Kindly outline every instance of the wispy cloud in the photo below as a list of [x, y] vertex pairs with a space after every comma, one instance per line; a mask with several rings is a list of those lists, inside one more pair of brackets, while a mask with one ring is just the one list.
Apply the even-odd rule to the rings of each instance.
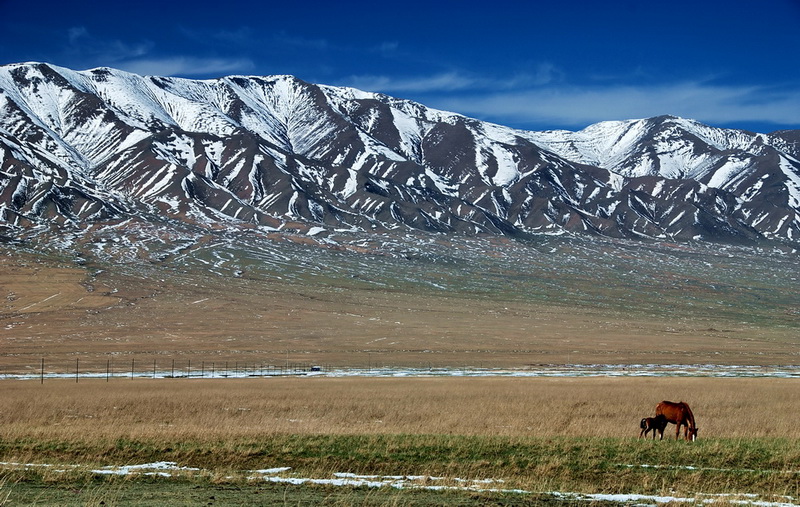
[[376, 91], [388, 93], [407, 92], [445, 92], [463, 90], [473, 90], [479, 88], [483, 88], [476, 79], [465, 76], [455, 72], [449, 72], [431, 76], [404, 78], [376, 75], [369, 75], [351, 76], [342, 80], [339, 84], [349, 86], [367, 91]]
[[173, 76], [223, 75], [233, 73], [247, 73], [255, 67], [252, 61], [248, 59], [233, 59], [172, 56], [173, 57], [134, 59], [117, 63], [118, 68], [134, 73], [144, 75]]
[[370, 91], [382, 92], [415, 99], [431, 106], [501, 123], [528, 124], [548, 124], [577, 127], [601, 121], [642, 118], [668, 114], [690, 118], [713, 124], [727, 124], [739, 122], [757, 122], [794, 126], [798, 124], [797, 112], [800, 108], [800, 88], [792, 86], [719, 85], [712, 79], [635, 85], [605, 83], [597, 81], [582, 85], [567, 84], [565, 74], [556, 66], [543, 63], [529, 71], [506, 78], [475, 77], [456, 71], [414, 78], [397, 79], [385, 76], [349, 76], [342, 84]]
[[[83, 66], [111, 66], [142, 75], [179, 76], [221, 75], [229, 73], [244, 73], [252, 70], [255, 66], [249, 58], [228, 58], [158, 54], [156, 45], [149, 41], [128, 42], [114, 39], [102, 39], [95, 36], [82, 26], [74, 26], [67, 30], [68, 50], [73, 59], [82, 61]], [[246, 37], [244, 32], [227, 32], [218, 36], [231, 38]]]
[[353, 87], [368, 91], [376, 91], [388, 93], [421, 92], [431, 92], [438, 93], [460, 91], [464, 92], [473, 91], [480, 91], [484, 93], [500, 90], [504, 91], [517, 90], [557, 83], [563, 81], [564, 75], [563, 71], [556, 66], [549, 63], [540, 63], [531, 70], [520, 72], [512, 76], [499, 78], [474, 75], [459, 71], [453, 71], [443, 72], [428, 76], [418, 76], [400, 77], [384, 75], [355, 75], [342, 79], [339, 84]]
[[63, 50], [74, 58], [89, 61], [102, 61], [107, 65], [122, 60], [141, 57], [152, 51], [154, 47], [154, 42], [147, 40], [141, 40], [133, 42], [128, 42], [116, 39], [100, 39], [94, 36], [84, 26], [74, 26], [67, 29], [67, 45]]
[[[243, 26], [235, 29], [223, 30], [219, 30], [216, 32], [212, 33], [212, 38], [217, 41], [241, 45], [252, 43], [255, 39], [255, 35], [253, 29], [249, 27]], [[209, 35], [204, 32], [200, 37], [206, 37]]]
[[385, 55], [392, 54], [398, 50], [400, 46], [399, 42], [395, 41], [385, 41], [377, 46], [375, 49], [380, 53]]
[[795, 88], [782, 91], [755, 86], [723, 86], [697, 82], [679, 82], [650, 86], [633, 86], [581, 87], [577, 86], [549, 87], [493, 93], [474, 93], [441, 97], [436, 100], [436, 106], [479, 117], [534, 123], [549, 122], [566, 125], [585, 125], [600, 121], [642, 118], [666, 114], [676, 115], [716, 124], [751, 121], [788, 125], [796, 125], [798, 121], [796, 112], [800, 110], [800, 92]]
[[321, 38], [312, 38], [295, 35], [282, 31], [278, 31], [273, 34], [272, 39], [274, 43], [280, 45], [318, 51], [330, 49], [332, 44], [327, 39]]

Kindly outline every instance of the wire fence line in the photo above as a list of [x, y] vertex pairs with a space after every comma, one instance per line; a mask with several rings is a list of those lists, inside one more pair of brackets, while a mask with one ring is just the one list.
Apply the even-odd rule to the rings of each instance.
[[73, 364], [66, 364], [62, 361], [58, 362], [49, 362], [43, 357], [37, 366], [25, 368], [23, 372], [0, 372], [0, 379], [39, 379], [42, 384], [47, 379], [74, 379], [76, 383], [83, 379], [104, 379], [108, 382], [112, 379], [159, 378], [163, 379], [194, 378], [244, 378], [301, 375], [326, 371], [331, 368], [306, 362], [301, 363], [289, 362], [279, 364], [256, 361], [218, 361], [169, 360], [167, 364], [155, 360], [151, 361], [131, 359], [130, 363], [122, 364], [108, 360], [102, 366], [95, 360], [88, 365], [82, 364], [80, 358], [76, 358]]
[[[113, 356], [105, 358], [95, 354], [75, 356], [73, 360], [62, 357], [55, 358], [44, 355], [37, 361], [32, 359], [28, 364], [19, 361], [3, 364], [0, 355], [0, 379], [37, 380], [43, 383], [45, 379], [73, 379], [76, 383], [83, 379], [124, 379], [147, 378], [160, 379], [213, 378], [217, 379], [315, 375], [372, 375], [383, 372], [407, 371], [406, 367], [390, 366], [368, 351], [362, 365], [359, 357], [353, 357], [349, 363], [335, 365], [321, 362], [301, 361], [290, 361], [288, 353], [285, 359], [277, 355], [244, 357], [240, 360], [203, 360], [195, 356], [191, 359], [185, 356], [174, 358], [159, 354], [155, 357], [144, 355], [128, 359]], [[453, 370], [445, 366], [435, 366], [431, 361], [420, 361], [418, 366], [411, 367], [413, 371]]]

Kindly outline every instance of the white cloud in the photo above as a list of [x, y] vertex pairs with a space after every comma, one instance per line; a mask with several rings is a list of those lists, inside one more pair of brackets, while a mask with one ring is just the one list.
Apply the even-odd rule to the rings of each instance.
[[682, 82], [650, 86], [633, 86], [581, 87], [576, 86], [548, 87], [485, 93], [473, 93], [434, 98], [436, 107], [472, 116], [517, 122], [548, 122], [571, 125], [586, 125], [600, 121], [642, 118], [667, 114], [691, 118], [711, 124], [738, 122], [762, 122], [786, 125], [797, 125], [797, 113], [800, 109], [800, 91], [793, 90], [780, 92], [757, 86], [728, 86], [712, 85], [701, 82]]
[[[219, 75], [248, 72], [256, 66], [248, 58], [223, 58], [170, 55], [155, 55], [155, 43], [148, 41], [127, 42], [115, 39], [99, 39], [82, 26], [75, 26], [68, 29], [67, 33], [68, 45], [67, 49], [73, 58], [82, 62], [81, 67], [112, 66], [134, 73], [144, 75], [173, 76], [186, 76]], [[247, 37], [247, 31], [243, 29], [235, 32], [221, 32], [216, 35], [220, 38], [234, 39]]]
[[455, 71], [428, 76], [397, 78], [384, 75], [364, 75], [347, 77], [340, 84], [416, 100], [430, 106], [500, 123], [511, 124], [548, 124], [578, 127], [601, 121], [644, 118], [667, 114], [689, 118], [711, 124], [756, 122], [787, 126], [797, 126], [800, 107], [800, 89], [795, 86], [720, 85], [711, 78], [702, 80], [670, 82], [653, 85], [611, 84], [607, 85], [589, 84], [580, 86], [565, 83], [565, 73], [553, 64], [541, 63], [530, 71], [507, 78], [476, 77]]
[[68, 40], [70, 44], [75, 44], [79, 43], [83, 39], [89, 37], [88, 31], [85, 27], [81, 26], [73, 27], [68, 29]]
[[254, 68], [253, 62], [248, 59], [197, 58], [199, 57], [174, 56], [169, 57], [131, 60], [118, 63], [117, 68], [141, 75], [174, 76], [223, 75], [233, 73], [242, 73], [247, 72]]
[[82, 59], [105, 62], [105, 64], [114, 63], [121, 60], [142, 57], [152, 50], [154, 44], [150, 41], [145, 40], [132, 43], [114, 39], [104, 40], [96, 38], [83, 26], [74, 26], [67, 30], [68, 45], [65, 49], [70, 54]]
[[233, 29], [221, 29], [210, 34], [203, 30], [192, 30], [185, 27], [181, 27], [181, 31], [187, 35], [190, 39], [201, 41], [206, 41], [210, 37], [215, 40], [228, 44], [232, 44], [242, 46], [253, 43], [255, 36], [253, 29], [249, 27], [244, 26]]
[[455, 72], [451, 72], [430, 76], [406, 78], [398, 78], [386, 76], [367, 75], [351, 76], [343, 80], [341, 84], [367, 91], [372, 91], [388, 93], [421, 92], [439, 92], [476, 89], [483, 88], [476, 79], [464, 76]]
[[399, 47], [399, 42], [395, 41], [387, 41], [382, 43], [376, 48], [379, 53], [384, 54], [389, 54], [393, 53], [397, 51]]
[[387, 93], [475, 91], [488, 92], [500, 90], [518, 90], [537, 86], [550, 85], [563, 81], [564, 73], [560, 68], [548, 62], [544, 62], [537, 65], [530, 71], [518, 73], [511, 77], [497, 78], [472, 75], [457, 71], [444, 72], [429, 76], [398, 77], [385, 75], [356, 75], [345, 78], [339, 84], [353, 87], [367, 91], [375, 91]]
[[314, 50], [319, 51], [326, 50], [331, 48], [331, 44], [327, 39], [321, 38], [311, 38], [293, 35], [291, 35], [283, 31], [279, 31], [273, 34], [273, 40], [277, 43], [283, 45], [296, 47], [309, 50]]

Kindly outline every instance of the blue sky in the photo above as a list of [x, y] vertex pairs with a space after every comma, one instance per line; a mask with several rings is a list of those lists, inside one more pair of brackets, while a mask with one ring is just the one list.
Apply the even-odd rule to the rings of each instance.
[[595, 122], [674, 114], [717, 126], [741, 128], [762, 132], [800, 127], [800, 0], [724, 1], [600, 1], [520, 2], [408, 1], [186, 2], [182, 1], [90, 2], [0, 0], [0, 64], [30, 61], [42, 61], [79, 70], [107, 66], [142, 74], [210, 78], [233, 74], [259, 75], [290, 74], [314, 83], [350, 86], [418, 101], [423, 104], [514, 127], [537, 130], [557, 128], [576, 130]]

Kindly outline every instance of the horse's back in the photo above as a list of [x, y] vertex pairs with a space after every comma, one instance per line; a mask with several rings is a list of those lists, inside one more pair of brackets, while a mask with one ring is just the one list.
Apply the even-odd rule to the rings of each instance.
[[665, 400], [657, 404], [655, 412], [657, 416], [662, 415], [670, 422], [676, 423], [683, 420], [686, 416], [688, 407], [683, 401], [677, 403]]

